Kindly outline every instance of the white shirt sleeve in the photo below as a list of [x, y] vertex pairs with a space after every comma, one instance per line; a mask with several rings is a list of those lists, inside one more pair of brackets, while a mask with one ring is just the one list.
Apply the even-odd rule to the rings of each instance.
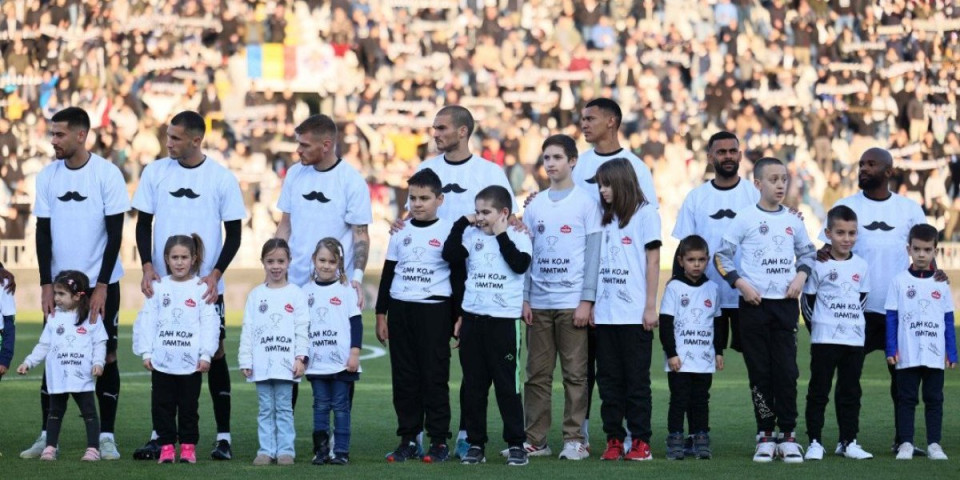
[[668, 282], [664, 289], [663, 295], [661, 301], [660, 314], [668, 315], [676, 317], [677, 313], [676, 311], [675, 290], [671, 284], [673, 282]]
[[294, 352], [295, 356], [309, 357], [309, 327], [310, 323], [309, 310], [306, 299], [306, 295], [300, 293], [297, 297], [294, 306], [296, 312], [294, 321], [295, 331]]
[[248, 296], [244, 310], [243, 320], [239, 346], [238, 351], [238, 365], [240, 369], [252, 369], [252, 328], [251, 323], [253, 320], [256, 289]]
[[132, 203], [132, 207], [139, 211], [150, 214], [154, 214], [156, 210], [156, 186], [153, 181], [154, 171], [157, 167], [157, 162], [144, 167], [141, 178], [133, 197]]
[[347, 203], [344, 221], [349, 225], [369, 225], [372, 221], [372, 211], [369, 187], [358, 173], [351, 181], [347, 194]]
[[102, 185], [103, 189], [101, 193], [104, 205], [104, 216], [109, 216], [124, 213], [130, 210], [130, 201], [122, 174], [118, 168], [112, 164], [105, 164], [104, 176], [106, 177]]
[[50, 349], [51, 335], [52, 326], [55, 322], [48, 322], [44, 328], [37, 344], [29, 355], [25, 358], [24, 362], [28, 368], [34, 368], [45, 360], [46, 356]]
[[300, 164], [296, 164], [289, 168], [281, 186], [281, 189], [277, 205], [277, 208], [284, 213], [291, 213], [292, 209], [291, 191], [293, 188], [292, 184], [295, 180], [301, 168]]
[[696, 232], [695, 217], [692, 210], [692, 196], [693, 190], [684, 200], [678, 214], [674, 228], [671, 235], [677, 240], [681, 240]]
[[221, 194], [220, 217], [223, 222], [246, 219], [246, 209], [244, 204], [241, 190], [238, 182], [235, 176], [230, 171], [224, 171], [221, 187]]
[[209, 304], [202, 300], [202, 293], [200, 293], [201, 300], [199, 301], [201, 307], [200, 312], [200, 360], [209, 362], [218, 349], [219, 345], [220, 319], [214, 304]]
[[93, 338], [93, 345], [92, 362], [93, 366], [99, 366], [103, 367], [105, 365], [106, 349], [106, 345], [108, 337], [102, 321], [89, 326], [91, 326]]
[[145, 299], [144, 304], [134, 324], [132, 345], [134, 354], [140, 356], [145, 360], [152, 357], [154, 343], [157, 335], [156, 328], [158, 309], [156, 300], [160, 294], [158, 287], [157, 289], [158, 282], [153, 282], [154, 293], [153, 297]]
[[36, 198], [34, 208], [34, 214], [39, 218], [50, 218], [51, 212], [49, 202], [49, 168], [45, 168], [36, 176], [36, 185], [35, 189]]

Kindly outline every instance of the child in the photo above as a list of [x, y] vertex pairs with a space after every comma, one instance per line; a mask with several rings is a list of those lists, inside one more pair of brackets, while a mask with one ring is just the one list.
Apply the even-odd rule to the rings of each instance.
[[99, 444], [100, 429], [94, 394], [94, 380], [102, 374], [105, 360], [107, 337], [102, 321], [94, 324], [89, 323], [90, 304], [88, 278], [83, 272], [66, 270], [59, 273], [53, 283], [56, 314], [48, 317], [38, 344], [17, 369], [19, 375], [24, 375], [32, 368], [46, 360], [45, 371], [50, 402], [47, 424], [46, 446], [39, 459], [46, 461], [57, 460], [59, 435], [69, 396], [72, 395], [79, 408], [86, 427], [87, 447], [81, 461], [100, 461]]
[[249, 295], [246, 303], [238, 357], [241, 371], [248, 381], [255, 382], [259, 401], [258, 430], [260, 447], [253, 464], [259, 466], [268, 465], [275, 459], [278, 465], [293, 465], [295, 455], [294, 445], [295, 437], [292, 397], [293, 385], [299, 381], [305, 370], [309, 319], [306, 297], [300, 288], [288, 282], [287, 273], [290, 261], [290, 250], [285, 240], [276, 238], [267, 241], [262, 248], [261, 259], [266, 275], [265, 283], [256, 287]]
[[667, 459], [680, 461], [685, 457], [683, 427], [684, 417], [688, 416], [694, 456], [699, 459], [710, 459], [712, 455], [709, 434], [709, 399], [713, 373], [724, 366], [723, 352], [724, 344], [716, 333], [723, 325], [717, 284], [710, 281], [704, 274], [709, 262], [709, 248], [705, 239], [697, 235], [691, 235], [681, 240], [677, 252], [677, 260], [682, 271], [667, 283], [662, 299], [659, 320], [661, 330], [660, 337], [665, 356], [665, 366], [671, 395], [668, 413]]
[[525, 210], [523, 220], [531, 234], [534, 251], [532, 265], [524, 290], [523, 318], [527, 325], [527, 379], [524, 390], [527, 441], [523, 445], [529, 456], [551, 455], [547, 437], [551, 422], [551, 398], [554, 371], [558, 354], [561, 361], [565, 399], [563, 426], [564, 447], [558, 458], [580, 460], [589, 456], [581, 429], [587, 410], [587, 333], [590, 314], [595, 298], [601, 236], [599, 205], [588, 194], [574, 184], [571, 174], [577, 162], [576, 142], [567, 135], [553, 135], [543, 142], [543, 164], [550, 181], [550, 188], [537, 196]]
[[[660, 218], [656, 208], [647, 201], [638, 184], [636, 174], [627, 159], [617, 158], [600, 165], [596, 175], [601, 201], [603, 232], [597, 298], [594, 310], [594, 322], [596, 326], [597, 380], [601, 402], [601, 416], [608, 444], [600, 460], [621, 460], [643, 461], [653, 459], [650, 449], [652, 400], [650, 382], [653, 330], [657, 325], [656, 299], [659, 276]], [[628, 433], [633, 437], [629, 450], [625, 453], [624, 440]]]
[[214, 305], [203, 301], [206, 285], [197, 281], [197, 274], [203, 259], [204, 245], [198, 234], [170, 236], [166, 242], [163, 252], [168, 275], [153, 283], [154, 295], [147, 299], [134, 325], [134, 353], [142, 357], [145, 368], [152, 372], [152, 415], [161, 448], [158, 463], [173, 463], [175, 459], [175, 442], [180, 441], [180, 463], [196, 463], [195, 447], [199, 437], [198, 424], [199, 418], [198, 403], [203, 373], [209, 370], [211, 357], [217, 351], [219, 339], [219, 316]]
[[[778, 159], [766, 157], [756, 161], [754, 168], [754, 183], [760, 191], [760, 201], [754, 206], [741, 210], [724, 234], [722, 243], [714, 258], [718, 271], [728, 283], [740, 292], [740, 327], [742, 348], [748, 373], [755, 416], [758, 428], [757, 444], [753, 461], [770, 463], [777, 455], [788, 463], [802, 463], [803, 456], [795, 438], [797, 412], [796, 401], [796, 384], [799, 372], [796, 362], [796, 335], [799, 312], [798, 298], [812, 267], [815, 251], [800, 218], [781, 205], [788, 183], [787, 169]], [[739, 267], [733, 260], [738, 249], [743, 249]], [[773, 434], [776, 427], [780, 429], [779, 437]]]
[[[361, 317], [355, 291], [347, 282], [344, 266], [344, 250], [339, 241], [330, 236], [319, 241], [312, 256], [314, 267], [313, 280], [302, 287], [310, 314], [308, 360], [306, 375], [312, 386], [314, 398], [314, 429], [313, 433], [314, 453], [313, 464], [347, 465], [349, 461], [351, 410], [352, 403], [350, 394], [352, 383], [359, 380], [360, 366], [359, 357], [363, 332]], [[331, 409], [334, 414], [334, 453], [331, 459], [329, 435]]]
[[938, 231], [930, 225], [920, 224], [912, 227], [909, 233], [907, 249], [912, 261], [911, 268], [895, 276], [890, 286], [885, 307], [887, 314], [887, 362], [896, 368], [898, 395], [897, 416], [899, 428], [897, 435], [897, 460], [910, 460], [913, 455], [914, 417], [921, 385], [925, 409], [927, 444], [927, 456], [934, 460], [948, 460], [940, 444], [943, 410], [944, 367], [955, 368], [958, 359], [952, 295], [949, 285], [932, 279], [935, 269], [931, 266], [937, 251]]
[[8, 283], [7, 279], [0, 282], [0, 340], [0, 372], [0, 380], [5, 375], [8, 370], [14, 355], [14, 350], [16, 334], [15, 318], [16, 312], [15, 300], [13, 295], [6, 290]]
[[863, 304], [870, 289], [866, 261], [852, 252], [857, 237], [858, 223], [855, 211], [843, 205], [832, 208], [828, 213], [825, 235], [832, 245], [829, 261], [815, 263], [810, 277], [804, 287], [803, 313], [806, 325], [811, 334], [811, 358], [806, 411], [806, 422], [810, 443], [805, 456], [805, 460], [822, 460], [824, 453], [821, 434], [824, 421], [824, 415], [833, 377], [836, 372], [835, 402], [840, 436], [836, 453], [852, 459], [868, 459], [874, 457], [855, 442], [858, 431], [861, 393], [860, 380], [864, 359], [865, 321], [863, 314]]
[[451, 224], [437, 217], [437, 212], [444, 200], [440, 178], [430, 168], [417, 171], [408, 181], [411, 219], [409, 226], [390, 238], [376, 306], [377, 338], [385, 344], [389, 338], [394, 406], [398, 422], [397, 433], [401, 440], [397, 448], [386, 456], [388, 462], [401, 462], [421, 456], [415, 439], [424, 427], [430, 440], [430, 448], [421, 460], [427, 463], [446, 461], [449, 456], [447, 441], [450, 436], [449, 368], [450, 364], [449, 336], [452, 330], [450, 266], [442, 257], [442, 243], [449, 235]]
[[[461, 464], [476, 464], [485, 462], [484, 446], [487, 441], [487, 402], [490, 384], [494, 384], [497, 400], [504, 426], [503, 437], [509, 448], [507, 465], [520, 466], [528, 464], [527, 452], [523, 448], [524, 439], [523, 410], [520, 392], [518, 362], [524, 274], [531, 262], [531, 242], [527, 235], [508, 228], [508, 218], [511, 213], [511, 196], [508, 190], [500, 186], [489, 186], [475, 196], [475, 213], [457, 219], [444, 245], [442, 258], [452, 264], [466, 261], [467, 280], [462, 305], [463, 312], [454, 329], [454, 335], [460, 338], [460, 360], [463, 373], [461, 404], [469, 448], [461, 460]], [[477, 227], [466, 231], [470, 225]]]

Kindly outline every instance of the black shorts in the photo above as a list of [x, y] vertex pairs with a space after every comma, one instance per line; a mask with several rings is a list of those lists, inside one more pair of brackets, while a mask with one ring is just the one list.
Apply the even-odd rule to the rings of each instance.
[[219, 338], [222, 342], [226, 338], [225, 315], [224, 296], [220, 294], [215, 304], [216, 309], [220, 319], [220, 333]]
[[885, 351], [886, 345], [886, 317], [884, 314], [872, 312], [864, 312], [865, 322], [865, 332], [864, 355], [876, 350]]

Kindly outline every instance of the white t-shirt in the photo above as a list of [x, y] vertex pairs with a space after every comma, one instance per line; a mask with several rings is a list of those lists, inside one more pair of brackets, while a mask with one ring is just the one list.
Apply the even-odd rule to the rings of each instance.
[[[144, 168], [139, 185], [133, 197], [133, 208], [154, 215], [153, 234], [152, 264], [159, 277], [167, 274], [163, 253], [167, 239], [174, 235], [189, 235], [196, 232], [204, 242], [204, 257], [199, 276], [209, 275], [215, 267], [223, 245], [223, 222], [245, 219], [246, 213], [238, 181], [231, 172], [208, 157], [200, 165], [190, 168], [182, 166], [178, 161], [170, 158], [163, 158], [153, 162]], [[224, 283], [222, 277], [218, 284], [218, 293], [224, 293]]]
[[581, 298], [584, 274], [586, 242], [587, 236], [601, 231], [600, 219], [601, 215], [598, 203], [579, 187], [574, 186], [571, 192], [559, 201], [549, 199], [549, 190], [542, 192], [530, 202], [524, 212], [523, 220], [532, 236], [533, 256], [530, 270], [531, 286], [529, 302], [533, 309], [569, 309], [578, 307]]
[[593, 178], [601, 165], [612, 159], [621, 158], [627, 159], [633, 167], [637, 175], [640, 188], [647, 201], [655, 208], [659, 208], [659, 205], [651, 172], [644, 162], [627, 149], [622, 148], [613, 153], [602, 155], [598, 154], [593, 148], [579, 155], [576, 166], [573, 170], [572, 176], [576, 185], [584, 189], [597, 203], [601, 202], [598, 187]]
[[207, 287], [203, 284], [198, 284], [196, 276], [180, 283], [167, 276], [159, 282], [153, 282], [154, 295], [146, 300], [134, 325], [133, 345], [135, 354], [140, 355], [144, 360], [151, 359], [154, 369], [172, 375], [189, 375], [195, 372], [200, 360], [209, 361], [218, 349], [220, 321], [215, 305], [207, 303], [202, 299]]
[[311, 280], [301, 288], [307, 297], [310, 320], [308, 333], [309, 341], [309, 359], [306, 375], [330, 375], [342, 372], [346, 369], [351, 347], [351, 327], [350, 318], [361, 314], [357, 304], [356, 292], [349, 284], [345, 285], [338, 282], [322, 286]]
[[[462, 244], [469, 253], [467, 260], [467, 277], [462, 307], [464, 311], [477, 315], [485, 315], [498, 318], [519, 319], [522, 313], [524, 278], [525, 273], [515, 273], [509, 266], [503, 256], [496, 236], [488, 235], [478, 228], [468, 226], [462, 238]], [[521, 253], [532, 254], [532, 245], [529, 237], [524, 233], [508, 228], [505, 233]]]
[[102, 321], [91, 325], [88, 318], [78, 326], [76, 312], [65, 312], [58, 309], [53, 317], [48, 317], [38, 344], [23, 362], [31, 369], [45, 361], [45, 372], [47, 380], [47, 393], [58, 394], [70, 392], [90, 392], [95, 390], [95, 378], [92, 374], [92, 368], [96, 365], [103, 366], [105, 361], [107, 335]]
[[[41, 170], [36, 179], [36, 198], [34, 213], [38, 218], [50, 218], [52, 241], [51, 278], [64, 270], [78, 270], [87, 275], [91, 285], [96, 284], [101, 268], [107, 237], [105, 217], [127, 212], [131, 208], [125, 182], [120, 171], [115, 165], [92, 152], [89, 161], [78, 169], [69, 169], [65, 161], [53, 161]], [[122, 263], [117, 260], [110, 277], [110, 283], [117, 282], [123, 275]]]
[[238, 355], [238, 364], [240, 369], [252, 369], [252, 375], [246, 379], [251, 383], [268, 380], [286, 380], [299, 382], [301, 378], [294, 378], [293, 371], [296, 357], [308, 355], [308, 339], [309, 315], [306, 296], [298, 286], [288, 282], [286, 286], [279, 288], [271, 288], [264, 284], [259, 285], [249, 294], [244, 311], [243, 324]]
[[6, 291], [6, 287], [9, 281], [4, 280], [0, 282], [0, 331], [4, 329], [2, 318], [8, 316], [14, 316], [16, 312], [15, 296]]
[[343, 245], [345, 266], [347, 275], [352, 275], [355, 267], [353, 263], [354, 251], [352, 226], [369, 225], [372, 221], [372, 213], [369, 188], [360, 173], [345, 161], [339, 160], [334, 166], [322, 172], [311, 166], [304, 166], [298, 162], [289, 168], [285, 177], [278, 202], [278, 209], [290, 215], [290, 245], [292, 252], [292, 260], [289, 272], [289, 281], [302, 286], [310, 281], [314, 270], [312, 256], [320, 239], [327, 237], [336, 238]]
[[451, 224], [439, 218], [436, 222], [424, 227], [418, 227], [410, 223], [401, 231], [390, 237], [386, 257], [387, 261], [396, 261], [395, 273], [390, 289], [390, 298], [408, 302], [422, 302], [431, 296], [450, 297], [452, 292], [450, 281], [450, 265], [442, 259], [443, 244], [450, 232]]
[[886, 310], [898, 311], [897, 342], [899, 359], [895, 368], [902, 369], [923, 366], [936, 369], [944, 369], [946, 356], [945, 325], [944, 314], [953, 312], [954, 308], [950, 286], [944, 282], [938, 282], [931, 277], [921, 279], [913, 276], [907, 271], [902, 271], [894, 276], [889, 287], [885, 305]]
[[444, 203], [438, 209], [438, 217], [452, 224], [461, 217], [475, 212], [475, 197], [482, 189], [492, 185], [499, 185], [507, 189], [512, 199], [512, 212], [517, 213], [518, 207], [512, 189], [503, 169], [496, 164], [477, 156], [473, 156], [463, 162], [453, 163], [446, 161], [442, 154], [420, 163], [416, 171], [430, 168], [437, 174], [443, 184]]
[[755, 288], [763, 299], [784, 299], [789, 285], [797, 275], [798, 252], [813, 252], [813, 247], [802, 221], [783, 206], [776, 212], [767, 212], [754, 205], [741, 210], [723, 236], [723, 240], [738, 246], [737, 250], [741, 253], [739, 268], [737, 272]]
[[649, 204], [644, 204], [634, 214], [625, 228], [619, 228], [618, 220], [615, 216], [609, 225], [603, 226], [601, 254], [597, 298], [594, 309], [595, 323], [599, 325], [634, 325], [643, 324], [643, 313], [646, 305], [646, 245], [660, 241], [660, 217], [656, 208]]
[[[896, 274], [909, 268], [910, 259], [906, 249], [909, 231], [914, 225], [926, 223], [925, 217], [919, 204], [905, 197], [895, 194], [883, 201], [869, 200], [862, 191], [838, 201], [835, 205], [844, 205], [850, 207], [858, 216], [858, 233], [852, 252], [866, 260], [869, 267], [870, 291], [866, 299], [865, 311], [884, 314], [884, 304], [891, 280]], [[819, 239], [824, 242], [829, 242], [821, 231]]]
[[825, 262], [816, 262], [804, 287], [804, 294], [817, 294], [812, 317], [811, 343], [820, 344], [832, 344], [856, 346], [864, 346], [865, 336], [865, 321], [859, 295], [870, 292], [868, 268], [866, 261], [853, 254], [849, 259], [842, 261], [831, 259]]
[[[729, 227], [738, 212], [758, 203], [760, 197], [759, 190], [750, 182], [742, 178], [734, 187], [724, 189], [716, 187], [712, 181], [704, 183], [690, 192], [685, 199], [680, 210], [672, 233], [673, 237], [679, 240], [694, 234], [699, 235], [707, 241], [711, 257], [719, 250], [723, 234]], [[706, 271], [707, 277], [717, 285], [720, 296], [721, 308], [738, 308], [739, 293], [724, 280], [717, 270], [714, 262], [710, 261]], [[739, 263], [740, 255], [739, 249], [734, 261]]]
[[[716, 372], [714, 341], [714, 318], [721, 315], [717, 285], [713, 282], [708, 281], [696, 287], [678, 280], [672, 280], [667, 283], [661, 300], [660, 313], [674, 317], [674, 336], [677, 354], [681, 361], [681, 373], [712, 373]], [[664, 371], [671, 372], [665, 354]]]

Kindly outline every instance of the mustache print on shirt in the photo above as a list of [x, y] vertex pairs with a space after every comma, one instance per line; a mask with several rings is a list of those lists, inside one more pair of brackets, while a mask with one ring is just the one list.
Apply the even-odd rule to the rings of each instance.
[[457, 193], [463, 193], [468, 191], [456, 183], [451, 183], [446, 185], [442, 189], [442, 193], [448, 193], [452, 192]]
[[301, 195], [307, 200], [312, 201], [317, 201], [321, 203], [327, 203], [331, 200], [325, 196], [322, 192], [316, 191]]
[[882, 221], [875, 221], [863, 227], [866, 229], [872, 231], [881, 230], [886, 232], [894, 230], [896, 228], [889, 225]]
[[197, 199], [200, 195], [194, 192], [189, 188], [181, 188], [173, 192], [168, 192], [173, 196], [177, 198], [181, 198], [185, 197], [189, 199]]
[[68, 191], [61, 196], [57, 199], [64, 202], [74, 201], [81, 202], [88, 198], [83, 196], [78, 192], [74, 191]]
[[715, 213], [709, 216], [711, 218], [716, 220], [720, 220], [724, 218], [728, 218], [732, 219], [736, 217], [736, 213], [729, 209], [720, 209]]

